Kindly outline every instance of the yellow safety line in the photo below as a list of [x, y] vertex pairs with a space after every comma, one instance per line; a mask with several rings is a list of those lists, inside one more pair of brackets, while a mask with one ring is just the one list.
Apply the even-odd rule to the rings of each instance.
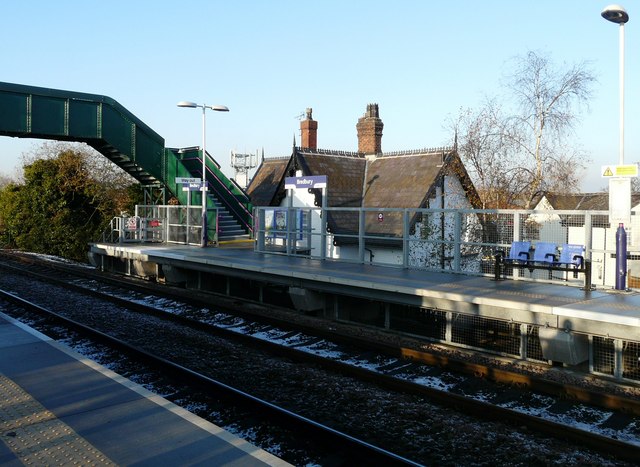
[[0, 438], [24, 465], [72, 465], [95, 466], [116, 466], [111, 460], [59, 419], [13, 381], [0, 373]]

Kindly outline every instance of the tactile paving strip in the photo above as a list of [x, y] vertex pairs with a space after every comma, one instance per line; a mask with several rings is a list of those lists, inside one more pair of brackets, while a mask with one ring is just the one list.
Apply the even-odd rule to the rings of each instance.
[[112, 466], [116, 465], [102, 453], [56, 417], [14, 382], [0, 372], [0, 438], [13, 452], [24, 465], [70, 465], [93, 466]]

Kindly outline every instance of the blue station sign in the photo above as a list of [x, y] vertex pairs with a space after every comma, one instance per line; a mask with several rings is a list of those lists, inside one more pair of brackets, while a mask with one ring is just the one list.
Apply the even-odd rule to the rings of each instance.
[[182, 191], [201, 191], [202, 189], [202, 184], [203, 183], [200, 182], [196, 183], [183, 183], [182, 186]]
[[327, 175], [319, 175], [317, 176], [295, 177], [285, 177], [285, 189], [291, 189], [293, 190], [301, 188], [327, 188]]

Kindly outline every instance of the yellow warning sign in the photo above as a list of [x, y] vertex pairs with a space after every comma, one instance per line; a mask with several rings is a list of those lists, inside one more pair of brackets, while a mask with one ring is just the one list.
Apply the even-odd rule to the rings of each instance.
[[601, 171], [602, 177], [606, 178], [613, 177], [638, 177], [638, 164], [626, 164], [624, 165], [615, 165], [603, 166]]

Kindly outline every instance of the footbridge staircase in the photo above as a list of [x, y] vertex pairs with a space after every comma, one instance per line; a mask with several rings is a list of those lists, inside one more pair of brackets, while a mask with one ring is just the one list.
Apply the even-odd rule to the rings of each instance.
[[[252, 208], [249, 198], [237, 184], [223, 174], [218, 164], [207, 153], [206, 158], [206, 174], [202, 173], [202, 150], [197, 147], [180, 149], [165, 147], [164, 139], [138, 118], [112, 98], [105, 96], [0, 82], [0, 136], [82, 142], [88, 144], [128, 173], [145, 187], [163, 189], [165, 201], [170, 196], [177, 198], [181, 204], [187, 204], [188, 191], [183, 191], [182, 185], [176, 183], [176, 178], [205, 178], [208, 185], [206, 204], [208, 209], [217, 208], [218, 217], [209, 216], [209, 232], [216, 232], [220, 241], [252, 236]], [[193, 194], [192, 204], [200, 204], [202, 194], [198, 192]]]

